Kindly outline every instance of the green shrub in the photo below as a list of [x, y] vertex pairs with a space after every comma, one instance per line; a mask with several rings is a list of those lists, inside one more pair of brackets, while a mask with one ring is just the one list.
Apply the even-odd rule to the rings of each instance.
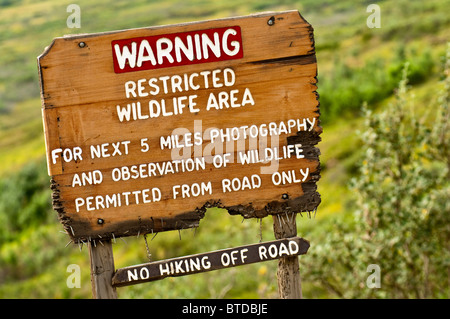
[[26, 228], [35, 226], [55, 219], [55, 215], [51, 211], [51, 192], [49, 186], [49, 179], [46, 168], [45, 157], [41, 160], [36, 162], [30, 162], [18, 172], [10, 174], [0, 180], [0, 242], [12, 240], [17, 236]]
[[[449, 120], [450, 60], [450, 44], [445, 71], [444, 88], [438, 103], [429, 109], [437, 112], [431, 125], [427, 125], [424, 117], [416, 117], [411, 106], [407, 83], [407, 64], [402, 73], [402, 79], [397, 89], [395, 102], [385, 111], [379, 114], [365, 110], [366, 126], [361, 135], [364, 144], [364, 152], [358, 176], [352, 180], [352, 189], [355, 194], [356, 209], [353, 223], [349, 224], [338, 218], [334, 224], [335, 230], [310, 250], [310, 264], [305, 267], [304, 278], [312, 279], [327, 290], [341, 297], [350, 298], [448, 298], [450, 294], [449, 282], [450, 266], [450, 140]], [[380, 287], [370, 289], [367, 284], [369, 267], [372, 263], [380, 268]]]
[[400, 49], [392, 60], [388, 60], [377, 58], [367, 61], [363, 67], [353, 67], [345, 63], [338, 60], [332, 74], [319, 77], [318, 91], [320, 95], [321, 118], [325, 123], [334, 120], [338, 115], [359, 116], [362, 104], [366, 102], [371, 105], [375, 104], [390, 96], [392, 92], [401, 78], [401, 71], [405, 62], [409, 62], [409, 80], [411, 84], [418, 84], [423, 82], [433, 75], [434, 63], [430, 51], [426, 50], [420, 53], [412, 50], [406, 54], [404, 49]]

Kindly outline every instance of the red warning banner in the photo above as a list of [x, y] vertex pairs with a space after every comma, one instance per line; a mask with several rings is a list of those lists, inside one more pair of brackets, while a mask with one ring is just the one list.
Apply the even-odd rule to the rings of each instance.
[[115, 73], [120, 73], [163, 68], [186, 65], [239, 59], [243, 57], [243, 47], [242, 43], [241, 30], [239, 26], [232, 26], [230, 27], [218, 28], [186, 32], [117, 40], [111, 41]]

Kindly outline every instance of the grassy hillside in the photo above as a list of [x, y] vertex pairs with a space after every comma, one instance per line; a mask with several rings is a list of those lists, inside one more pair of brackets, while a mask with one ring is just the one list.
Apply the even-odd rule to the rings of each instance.
[[[319, 249], [325, 233], [333, 230], [333, 219], [338, 218], [348, 219], [351, 224], [352, 196], [347, 186], [350, 177], [354, 175], [359, 164], [361, 144], [357, 131], [362, 127], [361, 106], [364, 101], [374, 110], [386, 109], [401, 75], [400, 69], [407, 60], [410, 64], [410, 80], [416, 100], [415, 109], [419, 114], [431, 106], [439, 88], [438, 81], [446, 44], [450, 39], [450, 0], [414, 1], [377, 1], [381, 9], [381, 29], [368, 29], [366, 22], [368, 15], [365, 8], [373, 1], [329, 0], [280, 1], [258, 0], [243, 1], [233, 0], [206, 1], [202, 0], [130, 1], [120, 0], [77, 1], [81, 9], [81, 29], [70, 29], [66, 27], [67, 6], [74, 1], [18, 1], [0, 0], [0, 298], [90, 298], [89, 260], [87, 250], [73, 245], [65, 246], [69, 239], [61, 230], [51, 206], [51, 197], [45, 163], [36, 58], [54, 38], [65, 34], [88, 33], [227, 17], [271, 10], [297, 9], [314, 28], [319, 71], [318, 75], [323, 129], [321, 144], [322, 178], [318, 185], [323, 199], [315, 218], [298, 218], [298, 234], [311, 241], [311, 249]], [[237, 268], [171, 279], [119, 289], [119, 298], [276, 298], [276, 262], [267, 262]], [[260, 239], [260, 222], [229, 216], [224, 210], [214, 209], [208, 212], [196, 233], [190, 230], [181, 231], [181, 241], [178, 232], [161, 233], [149, 242], [153, 260], [202, 252], [256, 242]], [[143, 236], [118, 241], [113, 245], [116, 267], [122, 267], [147, 261]], [[304, 297], [334, 297], [319, 283], [303, 278]], [[82, 288], [69, 289], [66, 284], [70, 263], [81, 266]], [[273, 240], [272, 219], [262, 220], [262, 236], [264, 240]]]

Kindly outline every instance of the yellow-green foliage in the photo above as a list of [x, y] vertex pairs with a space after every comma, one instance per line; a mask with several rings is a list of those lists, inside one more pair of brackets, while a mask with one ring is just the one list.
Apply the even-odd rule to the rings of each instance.
[[[413, 108], [418, 114], [424, 114], [432, 105], [446, 44], [450, 37], [450, 0], [411, 1], [377, 1], [381, 9], [381, 29], [369, 29], [366, 24], [368, 3], [348, 0], [247, 0], [199, 0], [133, 1], [121, 0], [75, 1], [81, 7], [81, 29], [68, 29], [66, 7], [74, 1], [44, 0], [0, 0], [0, 298], [91, 298], [87, 249], [71, 245], [64, 247], [69, 240], [56, 219], [56, 213], [52, 211], [48, 177], [46, 173], [36, 58], [54, 38], [68, 34], [98, 32], [228, 17], [265, 11], [298, 9], [315, 30], [321, 115], [324, 131], [321, 144], [322, 178], [317, 185], [323, 198], [315, 219], [298, 218], [298, 234], [311, 241], [311, 252], [300, 258], [302, 268], [311, 263], [313, 254], [323, 252], [330, 244], [325, 234], [336, 234], [335, 219], [352, 226], [354, 222], [351, 192], [347, 187], [349, 179], [357, 173], [363, 149], [356, 130], [362, 129], [361, 104], [368, 101], [368, 108], [380, 112], [389, 107], [388, 103], [398, 82], [404, 62], [409, 61], [412, 92], [416, 92]], [[119, 289], [119, 298], [218, 298], [259, 298], [276, 297], [276, 262], [267, 262], [237, 268], [171, 279]], [[216, 209], [208, 211], [195, 235], [192, 230], [182, 230], [180, 241], [178, 232], [161, 233], [149, 242], [153, 259], [162, 259], [252, 243], [260, 240], [260, 224], [255, 220], [245, 220]], [[113, 245], [117, 268], [147, 261], [145, 246], [142, 237], [125, 239], [127, 244], [120, 239]], [[316, 273], [309, 273], [303, 280], [304, 297], [333, 297], [324, 275], [319, 279]], [[66, 284], [69, 264], [78, 264], [81, 268], [82, 288], [68, 288]], [[273, 240], [272, 219], [267, 217], [262, 223], [263, 240]]]
[[[450, 140], [449, 124], [450, 62], [450, 48], [449, 44], [444, 83], [439, 86], [439, 95], [430, 101], [430, 120], [425, 117], [415, 114], [407, 84], [407, 63], [393, 102], [388, 109], [375, 115], [367, 109], [365, 113], [366, 123], [361, 133], [364, 153], [358, 174], [351, 182], [355, 200], [354, 223], [349, 223], [340, 219], [336, 220], [334, 231], [319, 244], [320, 249], [314, 250], [305, 275], [319, 282], [331, 292], [340, 297], [351, 298], [385, 297], [390, 298], [448, 298], [450, 294], [448, 268], [450, 257], [448, 246], [450, 242]], [[378, 287], [370, 289], [367, 283], [369, 265], [376, 265], [381, 272]]]

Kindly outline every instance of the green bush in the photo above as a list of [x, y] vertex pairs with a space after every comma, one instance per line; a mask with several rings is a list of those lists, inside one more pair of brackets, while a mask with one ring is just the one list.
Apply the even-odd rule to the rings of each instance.
[[[335, 231], [328, 233], [326, 238], [310, 251], [310, 265], [303, 268], [308, 272], [303, 277], [313, 280], [332, 293], [345, 298], [448, 298], [450, 294], [450, 203], [450, 134], [449, 126], [450, 51], [449, 47], [445, 72], [444, 88], [436, 106], [430, 109], [436, 112], [431, 125], [427, 125], [424, 117], [416, 117], [411, 106], [407, 83], [408, 63], [402, 73], [402, 79], [397, 89], [395, 102], [385, 111], [379, 114], [365, 110], [366, 126], [361, 135], [364, 144], [364, 152], [358, 176], [352, 180], [351, 187], [356, 196], [355, 201], [356, 207], [353, 224], [338, 218], [334, 223]], [[380, 287], [370, 289], [367, 284], [370, 264], [376, 264], [380, 270]]]
[[42, 160], [29, 163], [19, 171], [2, 178], [0, 181], [0, 243], [14, 239], [24, 230], [30, 227], [45, 223], [51, 220], [55, 220], [55, 215], [50, 211], [51, 203], [51, 192], [49, 187], [50, 183], [46, 168], [45, 157]]
[[421, 52], [420, 54], [413, 50], [408, 55], [404, 54], [404, 50], [399, 50], [393, 60], [389, 61], [378, 58], [369, 61], [362, 67], [352, 67], [343, 62], [336, 60], [336, 66], [332, 74], [319, 77], [319, 81], [318, 91], [320, 95], [320, 100], [322, 119], [325, 123], [334, 120], [338, 116], [348, 115], [359, 116], [361, 105], [365, 102], [372, 105], [390, 96], [396, 85], [400, 80], [401, 69], [405, 62], [410, 63], [409, 79], [411, 84], [418, 84], [423, 82], [433, 74], [434, 63], [430, 51]]

